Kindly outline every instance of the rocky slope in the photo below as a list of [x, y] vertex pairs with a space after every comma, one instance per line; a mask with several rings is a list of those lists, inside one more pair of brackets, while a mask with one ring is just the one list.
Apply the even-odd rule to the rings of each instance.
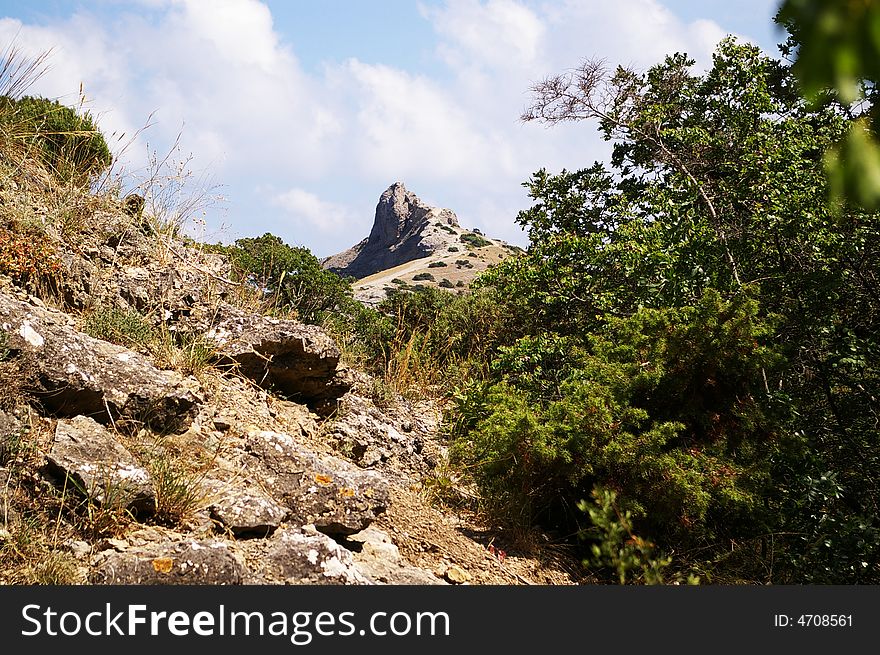
[[[428, 502], [424, 487], [444, 457], [438, 403], [397, 398], [378, 406], [370, 396], [371, 380], [344, 365], [333, 339], [320, 328], [248, 310], [248, 289], [230, 280], [227, 261], [167, 234], [158, 234], [111, 202], [88, 210], [74, 241], [48, 230], [61, 271], [29, 284], [0, 278], [0, 548], [4, 561], [0, 582], [60, 582], [80, 584], [407, 584], [569, 582], [568, 574], [526, 557], [502, 557], [488, 547], [492, 538], [458, 516], [447, 516]], [[400, 244], [396, 251], [416, 253], [427, 243], [450, 244], [442, 225], [461, 233], [451, 212], [428, 210], [397, 184], [384, 194], [373, 235], [359, 253], [370, 253], [371, 244]], [[84, 332], [95, 316], [132, 316], [136, 311], [172, 355], [157, 358], [155, 345], [110, 343]], [[348, 264], [367, 266], [358, 253]]]
[[429, 206], [406, 188], [402, 182], [395, 182], [382, 194], [376, 208], [374, 221], [369, 237], [347, 250], [323, 260], [324, 267], [341, 275], [357, 278], [358, 282], [354, 285], [355, 298], [367, 304], [379, 304], [393, 288], [422, 285], [453, 290], [465, 288], [481, 272], [519, 249], [502, 241], [489, 238], [476, 231], [462, 229], [453, 211]]

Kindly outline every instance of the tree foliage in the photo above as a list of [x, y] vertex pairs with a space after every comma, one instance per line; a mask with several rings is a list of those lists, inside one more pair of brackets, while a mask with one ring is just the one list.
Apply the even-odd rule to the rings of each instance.
[[595, 487], [614, 490], [637, 524], [667, 552], [673, 551], [724, 578], [824, 582], [877, 581], [880, 577], [880, 546], [877, 529], [880, 392], [878, 263], [880, 258], [880, 217], [846, 205], [830, 207], [823, 161], [847, 136], [857, 117], [842, 111], [839, 103], [812, 104], [804, 100], [790, 68], [729, 37], [718, 45], [710, 70], [698, 75], [687, 57], [677, 53], [644, 73], [588, 61], [570, 73], [545, 79], [533, 88], [534, 102], [522, 118], [550, 123], [593, 120], [614, 149], [610, 164], [551, 174], [541, 169], [526, 184], [534, 205], [517, 216], [532, 242], [524, 256], [506, 260], [480, 278], [502, 305], [508, 341], [494, 353], [490, 379], [456, 394], [455, 451], [473, 474], [496, 513], [571, 530], [575, 504]]
[[246, 280], [262, 292], [267, 298], [267, 304], [277, 310], [295, 312], [299, 319], [307, 323], [320, 323], [330, 310], [344, 311], [351, 307], [351, 291], [349, 282], [338, 276], [323, 269], [320, 262], [307, 248], [288, 246], [277, 236], [267, 233], [260, 237], [239, 239], [226, 250], [240, 278]]

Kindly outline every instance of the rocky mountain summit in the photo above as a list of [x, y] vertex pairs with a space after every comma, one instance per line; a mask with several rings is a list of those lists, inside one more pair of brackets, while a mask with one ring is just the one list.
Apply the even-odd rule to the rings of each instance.
[[[517, 250], [502, 241], [488, 238], [477, 231], [462, 229], [455, 213], [451, 209], [431, 207], [398, 181], [383, 192], [376, 207], [374, 222], [369, 236], [350, 249], [324, 259], [321, 265], [337, 274], [357, 278], [359, 282], [354, 286], [355, 298], [367, 304], [376, 304], [386, 297], [388, 291], [403, 284], [433, 286], [450, 289], [466, 287], [477, 274]], [[442, 272], [429, 270], [443, 268]]]
[[[513, 584], [547, 575], [536, 561], [511, 557], [502, 562], [457, 518], [430, 504], [423, 485], [444, 458], [440, 407], [435, 400], [373, 399], [370, 377], [347, 366], [332, 336], [319, 327], [264, 314], [249, 305], [247, 283], [233, 281], [227, 258], [168, 232], [160, 234], [118, 203], [88, 201], [75, 238], [47, 228], [56, 269], [48, 278], [0, 278], [0, 548], [4, 562], [0, 583], [135, 584]], [[382, 195], [373, 232], [345, 266], [350, 270], [367, 271], [370, 252], [386, 252], [380, 266], [450, 243], [446, 229], [462, 233], [451, 211], [428, 208], [399, 184]], [[0, 212], [25, 202], [17, 192], [0, 191]], [[34, 206], [27, 210], [44, 216], [51, 209]]]
[[323, 261], [324, 267], [341, 275], [354, 277], [359, 279], [413, 260], [425, 257], [455, 241], [461, 231], [456, 215], [452, 211], [428, 206], [413, 193], [407, 190], [402, 182], [395, 182], [381, 196], [376, 208], [374, 222], [369, 236], [348, 250], [330, 257]]

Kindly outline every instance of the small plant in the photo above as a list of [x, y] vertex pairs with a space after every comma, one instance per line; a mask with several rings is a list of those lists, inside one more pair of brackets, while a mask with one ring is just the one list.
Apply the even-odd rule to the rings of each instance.
[[413, 278], [413, 281], [433, 281], [435, 280], [434, 276], [430, 273], [426, 272], [416, 274]]
[[200, 336], [173, 332], [166, 330], [161, 330], [152, 344], [151, 349], [151, 354], [157, 365], [161, 368], [175, 370], [184, 375], [193, 375], [198, 376], [212, 366], [215, 360], [215, 345]]
[[458, 259], [455, 263], [458, 268], [465, 268], [470, 269], [474, 267], [473, 263], [467, 260], [463, 259]]
[[34, 278], [54, 275], [61, 269], [61, 262], [56, 250], [48, 240], [41, 226], [13, 222], [13, 225], [0, 225], [0, 273], [7, 275], [20, 285]]
[[443, 261], [437, 261], [429, 263], [428, 268], [433, 268], [446, 267], [447, 263]]
[[177, 524], [201, 507], [205, 501], [205, 493], [201, 485], [205, 475], [189, 470], [165, 451], [155, 455], [148, 465], [156, 492], [156, 519], [163, 523]]
[[154, 329], [144, 316], [135, 310], [101, 306], [96, 308], [84, 318], [82, 329], [85, 333], [93, 337], [119, 345], [135, 349], [141, 349], [149, 347], [155, 340], [157, 335]]
[[[62, 490], [62, 502], [70, 508], [79, 518], [79, 529], [92, 538], [99, 538], [119, 534], [132, 519], [130, 508], [136, 498], [136, 493], [124, 478], [107, 469], [96, 475], [94, 482], [87, 486], [80, 480], [68, 474], [65, 478]], [[75, 499], [74, 504], [69, 504], [69, 499]]]
[[406, 281], [399, 278], [395, 278], [391, 280], [391, 283], [397, 285], [406, 285], [407, 283]]
[[458, 252], [461, 250], [456, 246], [449, 246], [447, 250], [449, 251], [447, 252]]
[[439, 283], [438, 287], [450, 289], [455, 287], [454, 286], [451, 281], [445, 278], [443, 278]]
[[[611, 570], [620, 584], [634, 583], [652, 585], [666, 583], [664, 571], [672, 562], [671, 557], [655, 553], [655, 544], [633, 533], [632, 515], [630, 511], [621, 511], [617, 504], [617, 494], [609, 489], [595, 488], [592, 493], [592, 502], [581, 501], [577, 507], [588, 514], [593, 526], [581, 532], [580, 537], [591, 541], [590, 551], [592, 556], [583, 562], [588, 567]], [[688, 584], [699, 584], [699, 578], [691, 576], [686, 579]]]

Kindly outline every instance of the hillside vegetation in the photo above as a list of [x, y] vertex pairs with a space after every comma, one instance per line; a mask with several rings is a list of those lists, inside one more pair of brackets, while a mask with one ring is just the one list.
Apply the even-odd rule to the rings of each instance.
[[[332, 335], [346, 364], [368, 375], [367, 394], [378, 408], [399, 398], [438, 398], [444, 405], [442, 454], [423, 475], [422, 486], [438, 506], [476, 513], [497, 537], [519, 548], [564, 545], [595, 581], [619, 583], [879, 583], [880, 579], [880, 430], [880, 215], [830, 191], [822, 162], [845, 140], [859, 116], [832, 91], [813, 104], [804, 100], [790, 66], [730, 37], [719, 44], [710, 69], [700, 74], [686, 55], [674, 54], [644, 73], [587, 61], [573, 71], [537, 84], [524, 121], [592, 121], [614, 146], [612, 160], [573, 171], [537, 171], [525, 184], [533, 203], [515, 218], [529, 233], [529, 248], [490, 266], [464, 291], [448, 274], [467, 249], [424, 260], [425, 268], [405, 281], [390, 275], [388, 297], [373, 308], [354, 300], [351, 282], [325, 270], [312, 254], [269, 234], [224, 245], [188, 244], [226, 263], [215, 276], [229, 283], [224, 299], [269, 315], [321, 326]], [[63, 304], [65, 251], [90, 248], [83, 222], [104, 204], [124, 205], [119, 189], [94, 193], [94, 180], [110, 162], [104, 142], [86, 117], [44, 101], [9, 96], [0, 106], [2, 196], [0, 270], [14, 287]], [[89, 305], [77, 309], [87, 332], [170, 361], [187, 375], [214, 369], [219, 361], [202, 341], [168, 331], [161, 314]], [[30, 385], [26, 364], [18, 359], [0, 369], [8, 390]], [[135, 223], [159, 242], [178, 228], [135, 211]], [[22, 435], [4, 442], [1, 466], [20, 461], [31, 447]], [[185, 492], [167, 508], [171, 519], [187, 505]], [[23, 411], [15, 395], [2, 398], [5, 410]], [[46, 131], [50, 114], [70, 129]], [[414, 287], [419, 277], [451, 284]]]

